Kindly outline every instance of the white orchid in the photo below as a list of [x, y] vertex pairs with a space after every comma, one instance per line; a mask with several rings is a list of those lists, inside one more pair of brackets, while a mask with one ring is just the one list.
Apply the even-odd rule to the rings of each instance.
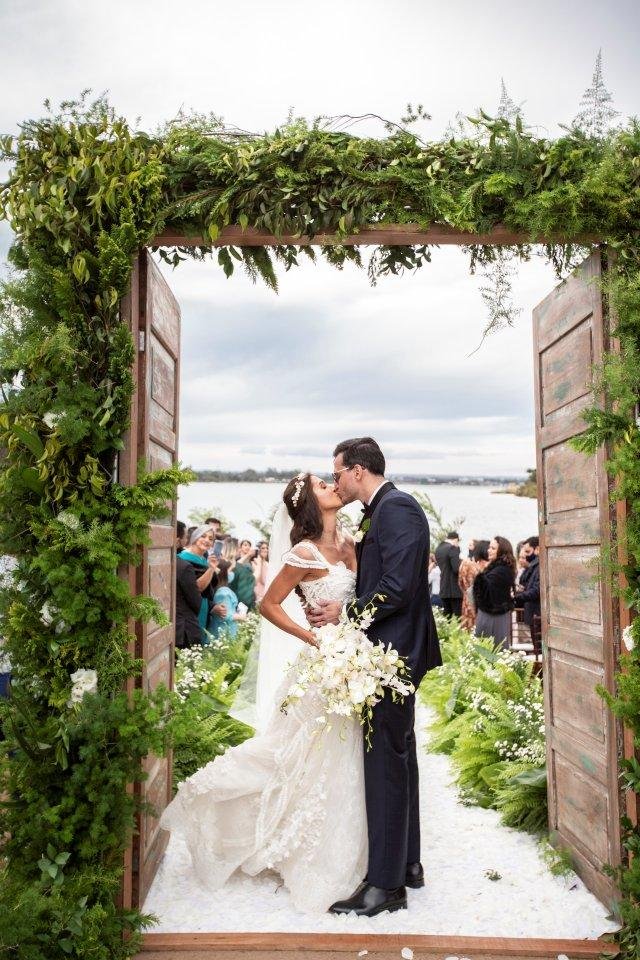
[[54, 429], [60, 419], [60, 415], [52, 411], [48, 411], [43, 415], [42, 419], [43, 421], [49, 429]]
[[78, 530], [80, 525], [80, 521], [76, 514], [68, 510], [64, 510], [59, 513], [57, 519], [67, 527], [72, 530]]
[[55, 616], [53, 609], [49, 603], [45, 602], [42, 606], [40, 610], [40, 618], [42, 622], [45, 626], [49, 626], [54, 622]]
[[363, 624], [371, 625], [373, 612], [369, 609], [359, 621], [350, 621], [344, 614], [338, 625], [327, 625], [318, 632], [318, 647], [302, 651], [297, 662], [297, 675], [281, 706], [284, 712], [294, 702], [300, 700], [310, 690], [320, 699], [325, 715], [315, 719], [320, 727], [329, 728], [328, 718], [330, 714], [347, 717], [355, 716], [365, 725], [368, 744], [370, 740], [370, 708], [382, 699], [388, 689], [394, 698], [402, 698], [416, 691], [406, 677], [406, 667], [403, 660], [393, 648], [372, 642], [364, 633]]
[[81, 703], [85, 693], [93, 694], [97, 693], [97, 685], [98, 679], [96, 670], [92, 669], [81, 669], [75, 671], [70, 677], [72, 684], [71, 693], [67, 704], [69, 707]]
[[633, 632], [633, 626], [629, 624], [622, 632], [622, 638], [625, 648], [630, 652], [634, 649], [635, 643]]

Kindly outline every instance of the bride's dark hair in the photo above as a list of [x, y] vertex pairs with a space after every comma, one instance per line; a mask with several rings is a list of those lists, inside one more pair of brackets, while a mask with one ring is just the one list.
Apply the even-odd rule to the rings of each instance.
[[321, 536], [323, 529], [321, 512], [311, 484], [311, 476], [308, 472], [293, 478], [288, 484], [283, 494], [283, 499], [293, 523], [293, 527], [291, 531], [291, 542], [293, 546], [303, 540], [315, 540]]

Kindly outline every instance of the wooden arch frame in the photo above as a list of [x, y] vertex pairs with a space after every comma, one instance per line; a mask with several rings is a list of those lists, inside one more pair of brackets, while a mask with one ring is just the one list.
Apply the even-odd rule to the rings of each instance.
[[[377, 955], [379, 960], [397, 956], [401, 947], [407, 946], [417, 951], [419, 960], [434, 960], [450, 954], [468, 957], [546, 959], [553, 960], [561, 953], [572, 959], [618, 953], [615, 946], [602, 941], [425, 936], [326, 934], [275, 934], [218, 933], [158, 934], [145, 934], [140, 960], [204, 960], [215, 957], [241, 958], [257, 952], [266, 957], [304, 953], [312, 960], [354, 955], [362, 949]], [[276, 236], [265, 231], [234, 226], [224, 227], [215, 243], [204, 237], [169, 228], [154, 238], [148, 247], [191, 247], [310, 245], [320, 246], [338, 244], [356, 246], [450, 245], [459, 246], [483, 245], [508, 246], [562, 242], [562, 238], [533, 238], [499, 226], [485, 234], [466, 233], [445, 225], [436, 225], [425, 230], [410, 224], [383, 224], [344, 238], [322, 234], [311, 237], [292, 235]], [[125, 301], [124, 314], [129, 316], [134, 332], [138, 332], [136, 318], [144, 312], [145, 290], [139, 288], [140, 272], [136, 263], [132, 288], [134, 296]], [[142, 452], [139, 444], [130, 435], [121, 462], [121, 479], [132, 483], [136, 475], [136, 463]], [[616, 725], [615, 755], [633, 756], [632, 734]], [[613, 614], [609, 619], [609, 628], [618, 630], [629, 624], [629, 610], [611, 599]], [[636, 797], [629, 793], [621, 799], [632, 822], [637, 822]], [[128, 575], [134, 592], [141, 592], [141, 577], [132, 569]], [[623, 525], [626, 515], [625, 504], [619, 503], [615, 512], [617, 522]], [[125, 903], [131, 903], [132, 889], [125, 879]], [[538, 421], [536, 445], [539, 450], [541, 425]], [[601, 532], [608, 541], [608, 533], [601, 518]], [[594, 244], [598, 240], [584, 237], [583, 243]], [[544, 482], [538, 462], [538, 484]], [[600, 482], [599, 496], [606, 496], [606, 491]], [[138, 400], [134, 399], [134, 424]], [[606, 681], [611, 682], [613, 673], [610, 669]], [[143, 395], [139, 400], [143, 408], [146, 401]], [[128, 876], [132, 860], [129, 856]], [[604, 464], [604, 452], [599, 463]]]

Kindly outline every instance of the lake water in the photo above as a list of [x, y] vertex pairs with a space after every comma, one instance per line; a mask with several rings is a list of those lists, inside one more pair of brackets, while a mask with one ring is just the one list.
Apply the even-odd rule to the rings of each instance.
[[[414, 485], [398, 485], [408, 492], [419, 490], [427, 493], [446, 521], [451, 523], [458, 517], [465, 517], [464, 522], [457, 525], [464, 547], [470, 538], [489, 539], [495, 535], [505, 536], [514, 544], [537, 532], [537, 502], [531, 499], [493, 493], [491, 487], [478, 487], [462, 485]], [[254, 541], [260, 537], [249, 521], [254, 518], [266, 518], [271, 508], [281, 500], [285, 483], [196, 483], [179, 488], [178, 517], [189, 524], [189, 512], [194, 509], [206, 508], [213, 517], [221, 513], [232, 523], [234, 535]], [[360, 504], [352, 504], [346, 509], [355, 518], [360, 512]]]

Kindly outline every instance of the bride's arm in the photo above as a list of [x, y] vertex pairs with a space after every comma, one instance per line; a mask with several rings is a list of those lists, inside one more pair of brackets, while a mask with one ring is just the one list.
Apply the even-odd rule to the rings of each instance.
[[318, 646], [317, 637], [313, 632], [302, 627], [289, 617], [281, 605], [286, 598], [308, 574], [308, 570], [298, 568], [285, 564], [273, 580], [264, 596], [260, 605], [260, 613], [269, 621], [283, 631], [313, 646]]

